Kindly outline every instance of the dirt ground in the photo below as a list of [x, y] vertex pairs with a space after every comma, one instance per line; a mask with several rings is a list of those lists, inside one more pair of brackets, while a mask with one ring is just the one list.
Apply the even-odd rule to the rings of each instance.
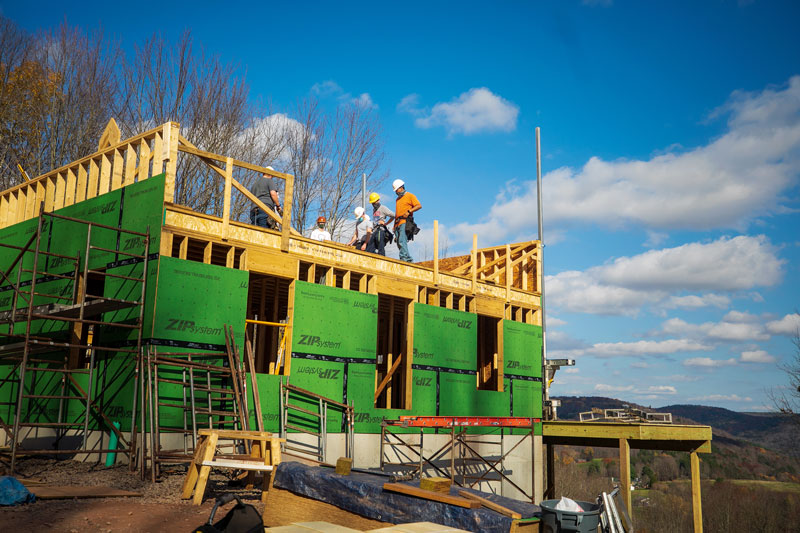
[[[74, 532], [94, 531], [99, 532], [188, 532], [207, 521], [215, 496], [224, 492], [234, 492], [244, 501], [255, 506], [262, 515], [266, 526], [286, 525], [295, 522], [322, 520], [364, 531], [388, 525], [347, 512], [331, 505], [275, 488], [270, 491], [266, 505], [261, 502], [260, 490], [248, 490], [223, 475], [211, 475], [203, 505], [197, 507], [179, 498], [184, 477], [182, 469], [178, 469], [159, 483], [142, 481], [124, 466], [108, 468], [92, 464], [44, 459], [29, 459], [19, 465], [18, 479], [34, 479], [52, 485], [94, 486], [101, 485], [142, 493], [142, 497], [57, 500], [38, 500], [34, 503], [7, 508], [0, 508], [0, 531], [29, 532], [55, 531]], [[233, 503], [217, 511], [216, 519], [222, 518]]]

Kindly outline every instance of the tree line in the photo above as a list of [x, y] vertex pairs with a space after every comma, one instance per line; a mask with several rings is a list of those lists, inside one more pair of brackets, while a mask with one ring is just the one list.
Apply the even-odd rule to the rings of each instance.
[[[199, 148], [295, 175], [292, 224], [300, 232], [312, 227], [318, 215], [327, 217], [332, 234], [340, 234], [360, 196], [362, 174], [366, 174], [369, 188], [378, 188], [387, 176], [382, 127], [376, 110], [358, 101], [342, 101], [331, 111], [310, 93], [286, 109], [277, 109], [259, 96], [253, 96], [241, 67], [199, 49], [188, 30], [174, 43], [157, 34], [133, 46], [133, 52], [125, 53], [119, 43], [99, 30], [89, 31], [63, 23], [57, 28], [32, 34], [0, 15], [0, 191], [25, 181], [18, 165], [32, 178], [97, 151], [97, 141], [110, 117], [115, 118], [125, 139], [169, 121], [180, 122], [181, 134]], [[180, 157], [177, 171], [175, 201], [200, 212], [221, 216], [224, 184], [199, 158]], [[247, 221], [250, 204], [237, 192], [232, 197], [232, 218]], [[239, 169], [234, 177], [248, 187], [261, 176]]]

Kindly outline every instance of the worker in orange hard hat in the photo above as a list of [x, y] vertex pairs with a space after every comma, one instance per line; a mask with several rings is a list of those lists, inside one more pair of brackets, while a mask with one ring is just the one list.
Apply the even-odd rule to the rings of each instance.
[[324, 216], [319, 216], [316, 221], [317, 227], [311, 232], [310, 237], [311, 239], [321, 241], [326, 241], [331, 240], [331, 234], [325, 229], [326, 219]]
[[385, 256], [385, 244], [392, 242], [393, 235], [389, 230], [388, 225], [395, 219], [395, 213], [380, 202], [380, 195], [374, 191], [369, 197], [369, 201], [373, 208], [373, 229], [371, 238], [367, 245], [366, 251], [376, 253]]

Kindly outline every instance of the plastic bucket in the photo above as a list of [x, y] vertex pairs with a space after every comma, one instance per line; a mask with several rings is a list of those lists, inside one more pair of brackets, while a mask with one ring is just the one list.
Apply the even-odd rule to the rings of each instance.
[[565, 511], [557, 510], [556, 506], [560, 500], [545, 500], [540, 503], [542, 519], [542, 533], [578, 532], [583, 533], [596, 533], [600, 520], [601, 506], [593, 503], [581, 501], [576, 501], [585, 512]]

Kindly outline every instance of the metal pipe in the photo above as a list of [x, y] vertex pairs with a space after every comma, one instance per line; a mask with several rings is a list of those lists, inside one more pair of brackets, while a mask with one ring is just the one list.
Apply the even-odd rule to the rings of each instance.
[[540, 132], [540, 128], [536, 126], [535, 131], [536, 155], [537, 189], [538, 233], [538, 238], [541, 247], [540, 252], [540, 259], [541, 271], [540, 275], [541, 283], [541, 299], [542, 345], [542, 355], [541, 359], [542, 369], [544, 397], [545, 403], [549, 402], [549, 377], [547, 373], [546, 361], [547, 357], [546, 338], [545, 286], [544, 263], [543, 251], [544, 251], [543, 226], [542, 176], [541, 159]]

